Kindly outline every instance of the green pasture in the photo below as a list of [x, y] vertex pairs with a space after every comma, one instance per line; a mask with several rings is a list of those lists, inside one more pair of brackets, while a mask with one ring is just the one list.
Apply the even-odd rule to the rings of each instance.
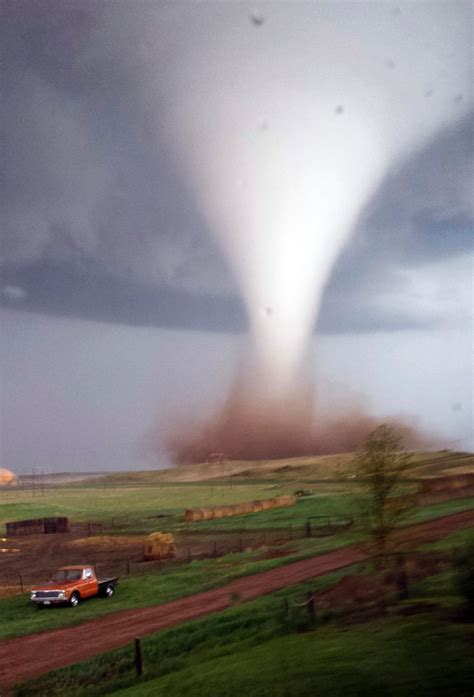
[[333, 628], [325, 628], [310, 634], [283, 637], [221, 657], [188, 665], [170, 675], [114, 692], [115, 697], [153, 697], [162, 693], [170, 697], [213, 697], [217, 695], [232, 697], [250, 694], [254, 697], [313, 697], [318, 694], [327, 697], [345, 697], [349, 695], [360, 697], [406, 697], [415, 694], [419, 697], [432, 697], [437, 694], [446, 697], [469, 697], [472, 693], [472, 680], [474, 673], [474, 659], [472, 651], [472, 629], [446, 624], [442, 625], [427, 616], [402, 620], [384, 620], [353, 628], [349, 631]]
[[[57, 515], [69, 516], [73, 522], [88, 521], [105, 522], [126, 517], [132, 520], [144, 520], [149, 516], [165, 514], [171, 519], [162, 518], [160, 523], [170, 526], [179, 523], [186, 508], [237, 503], [258, 498], [271, 498], [276, 494], [266, 486], [253, 484], [213, 487], [200, 484], [168, 484], [156, 486], [98, 486], [79, 485], [46, 489], [43, 496], [38, 491], [34, 497], [31, 490], [7, 489], [0, 491], [0, 525], [4, 525], [7, 521]], [[156, 522], [149, 522], [150, 529], [156, 529]]]
[[398, 618], [390, 617], [342, 628], [329, 616], [319, 613], [316, 626], [312, 626], [302, 604], [309, 590], [318, 592], [333, 584], [345, 573], [364, 573], [365, 567], [358, 565], [231, 608], [223, 612], [145, 637], [142, 641], [144, 675], [138, 681], [134, 673], [132, 645], [94, 657], [82, 663], [56, 671], [20, 686], [15, 693], [17, 697], [75, 697], [111, 695], [118, 697], [153, 697], [164, 694], [168, 697], [239, 697], [244, 694], [260, 697], [368, 696], [403, 697], [414, 694], [424, 697], [440, 694], [450, 697], [471, 696], [474, 673], [473, 623], [456, 623], [442, 612], [459, 605], [461, 599], [455, 594], [452, 571], [432, 577], [410, 587], [410, 603], [441, 602], [440, 609], [412, 617]]
[[[117, 529], [121, 532], [144, 533], [159, 529], [168, 531], [191, 530], [223, 531], [244, 528], [252, 529], [283, 528], [290, 526], [303, 526], [310, 516], [332, 516], [336, 521], [354, 517], [356, 524], [360, 511], [361, 495], [355, 483], [320, 483], [312, 488], [314, 495], [298, 499], [295, 506], [275, 509], [245, 515], [187, 524], [183, 519], [185, 508], [197, 508], [230, 504], [294, 493], [300, 487], [294, 482], [266, 484], [261, 482], [240, 484], [233, 483], [209, 484], [163, 484], [152, 486], [119, 485], [93, 486], [86, 484], [45, 489], [43, 496], [39, 491], [34, 497], [32, 490], [8, 489], [0, 491], [0, 536], [2, 527], [8, 521], [49, 516], [68, 516], [72, 522], [91, 521], [102, 522], [106, 531]], [[415, 509], [408, 520], [416, 522], [467, 509], [474, 508], [474, 497], [458, 499]]]
[[[324, 538], [294, 539], [280, 547], [281, 556], [275, 559], [265, 559], [265, 548], [177, 566], [164, 567], [162, 572], [122, 578], [116, 597], [109, 600], [93, 599], [75, 609], [61, 608], [39, 613], [30, 603], [26, 595], [0, 599], [0, 638], [71, 625], [112, 612], [156, 604], [220, 586], [238, 577], [262, 571], [360, 541], [363, 537], [357, 525], [352, 528]], [[68, 515], [73, 520], [101, 520], [107, 523], [113, 517], [128, 516], [125, 531], [132, 532], [161, 529], [184, 530], [188, 527], [182, 520], [182, 512], [189, 506], [204, 505], [205, 487], [193, 483], [144, 488], [123, 487], [104, 489], [79, 486], [45, 490], [44, 497], [31, 498], [31, 492], [15, 490], [1, 493], [0, 521], [39, 517], [45, 515]], [[245, 530], [302, 526], [311, 515], [330, 516], [334, 519], [354, 516], [357, 524], [358, 497], [328, 485], [326, 493], [322, 487], [315, 495], [299, 499], [295, 506], [227, 519], [194, 524], [192, 530], [223, 531], [230, 528], [243, 530], [243, 546], [245, 550]], [[452, 500], [412, 511], [411, 522], [434, 518], [458, 511], [474, 508], [474, 498]], [[261, 484], [220, 487], [218, 495], [230, 502], [269, 497], [273, 491]], [[146, 516], [169, 512], [169, 518], [151, 519]]]
[[271, 559], [262, 559], [262, 550], [247, 551], [236, 554], [231, 554], [215, 559], [195, 560], [188, 564], [164, 567], [162, 571], [121, 578], [116, 594], [110, 599], [92, 598], [73, 609], [66, 606], [39, 611], [31, 602], [27, 594], [19, 595], [0, 599], [0, 639], [78, 624], [84, 621], [115, 612], [160, 604], [176, 599], [222, 586], [240, 577], [268, 570], [289, 563], [317, 555], [355, 542], [360, 538], [353, 533], [349, 533], [336, 537], [295, 541], [280, 548], [284, 555]]

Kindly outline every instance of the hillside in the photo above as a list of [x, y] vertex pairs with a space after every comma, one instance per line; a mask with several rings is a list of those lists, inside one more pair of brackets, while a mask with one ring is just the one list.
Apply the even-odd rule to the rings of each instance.
[[[351, 452], [336, 455], [310, 456], [276, 460], [250, 461], [226, 461], [222, 463], [201, 463], [154, 471], [141, 471], [109, 474], [99, 479], [95, 479], [95, 483], [128, 484], [184, 482], [196, 482], [225, 479], [232, 480], [318, 481], [339, 478], [352, 478], [351, 463], [354, 456]], [[474, 472], [474, 454], [445, 450], [434, 452], [413, 453], [411, 472], [412, 478], [422, 478], [443, 476]]]

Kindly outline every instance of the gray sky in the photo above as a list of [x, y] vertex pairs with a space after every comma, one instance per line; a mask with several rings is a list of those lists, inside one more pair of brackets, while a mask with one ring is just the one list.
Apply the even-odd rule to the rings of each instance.
[[[210, 404], [223, 394], [246, 340], [247, 317], [235, 270], [212, 231], [157, 122], [178, 99], [169, 65], [183, 64], [198, 51], [207, 14], [217, 17], [225, 42], [228, 25], [240, 22], [238, 38], [265, 32], [271, 44], [279, 13], [287, 12], [291, 28], [292, 8], [279, 3], [262, 3], [263, 25], [256, 26], [247, 3], [223, 3], [114, 3], [15, 0], [2, 5], [4, 163], [1, 241], [3, 332], [2, 345], [2, 465], [26, 471], [38, 463], [66, 469], [138, 466], [152, 463], [142, 455], [141, 441], [149, 426], [185, 401]], [[366, 395], [370, 406], [380, 413], [410, 412], [463, 447], [474, 447], [471, 422], [473, 375], [469, 356], [472, 346], [473, 207], [472, 202], [472, 94], [443, 83], [443, 67], [437, 64], [430, 83], [422, 83], [423, 99], [437, 110], [436, 99], [450, 99], [450, 117], [388, 169], [354, 224], [350, 238], [337, 259], [325, 291], [316, 328], [322, 353], [314, 352], [314, 371]], [[388, 76], [403, 69], [388, 40], [379, 59]], [[404, 3], [379, 3], [394, 24], [408, 11]], [[464, 18], [468, 28], [473, 17], [470, 2], [443, 3]], [[459, 50], [469, 62], [469, 31], [458, 37]], [[277, 115], [269, 113], [256, 129], [271, 130]], [[376, 21], [369, 28], [377, 45], [384, 46]], [[163, 77], [155, 94], [151, 76], [161, 71]], [[146, 24], [157, 26], [152, 48]]]

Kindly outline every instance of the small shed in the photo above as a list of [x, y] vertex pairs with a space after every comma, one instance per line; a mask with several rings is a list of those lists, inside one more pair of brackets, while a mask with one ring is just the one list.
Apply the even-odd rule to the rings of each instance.
[[68, 517], [51, 517], [36, 519], [32, 519], [9, 522], [6, 523], [6, 531], [7, 537], [11, 537], [20, 535], [37, 534], [67, 533], [69, 530]]

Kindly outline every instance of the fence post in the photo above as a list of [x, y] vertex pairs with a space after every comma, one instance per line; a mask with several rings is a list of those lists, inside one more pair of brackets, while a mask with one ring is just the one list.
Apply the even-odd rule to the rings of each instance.
[[135, 644], [134, 661], [137, 677], [141, 676], [143, 672], [142, 654], [141, 649], [141, 642], [140, 638], [135, 638]]
[[92, 534], [92, 529], [91, 522], [89, 522], [88, 525], [88, 535], [91, 536]]
[[21, 592], [23, 595], [24, 591], [24, 587], [23, 576], [21, 572], [19, 574], [20, 586]]
[[126, 564], [126, 574], [129, 575], [130, 575], [130, 559], [131, 558], [127, 557]]
[[213, 550], [213, 554], [214, 558], [217, 558], [218, 554], [217, 553], [217, 543], [218, 542], [214, 541]]
[[239, 536], [239, 547], [241, 554], [243, 551], [243, 546], [242, 535], [242, 531], [240, 531]]
[[310, 620], [311, 624], [314, 625], [316, 621], [316, 615], [315, 606], [314, 595], [312, 591], [309, 591], [307, 596], [308, 600], [307, 605], [308, 613]]
[[290, 632], [291, 630], [291, 618], [290, 607], [289, 602], [287, 598], [284, 598], [284, 622], [286, 623], [287, 631]]
[[191, 551], [189, 545], [187, 549], [188, 553], [188, 563], [192, 562], [191, 561]]
[[408, 587], [408, 580], [405, 561], [405, 557], [402, 553], [398, 559], [398, 564], [399, 570], [397, 574], [397, 583], [399, 595], [399, 599], [402, 600], [407, 599], [409, 594]]
[[311, 523], [310, 523], [309, 519], [308, 519], [305, 524], [305, 537], [308, 538], [312, 537]]

